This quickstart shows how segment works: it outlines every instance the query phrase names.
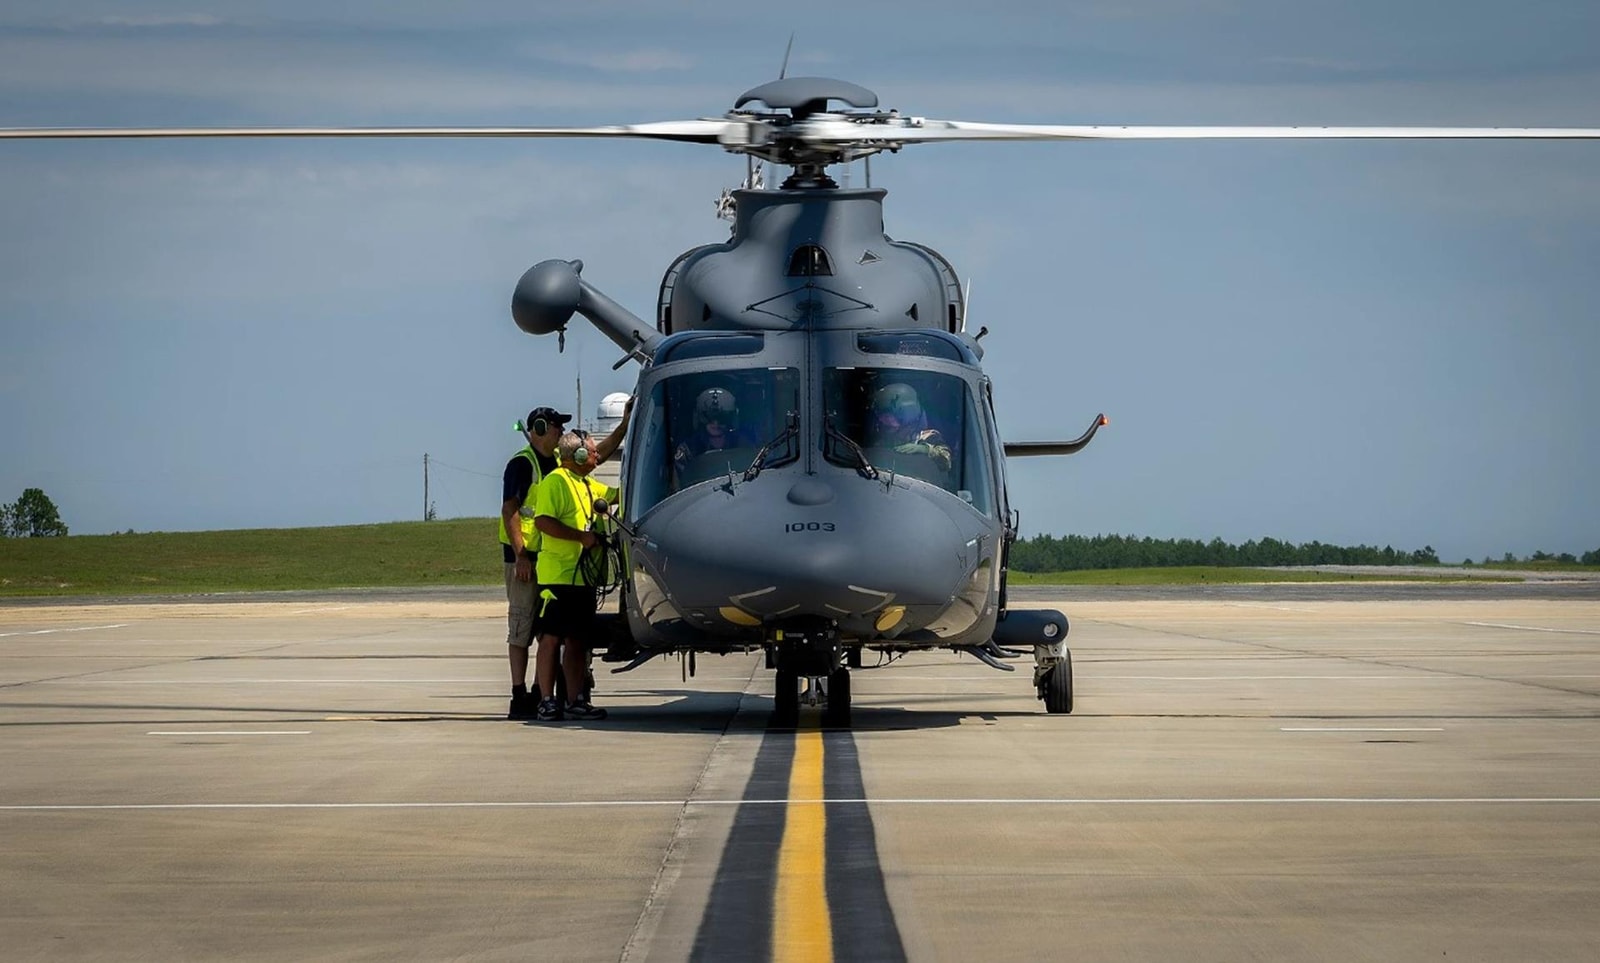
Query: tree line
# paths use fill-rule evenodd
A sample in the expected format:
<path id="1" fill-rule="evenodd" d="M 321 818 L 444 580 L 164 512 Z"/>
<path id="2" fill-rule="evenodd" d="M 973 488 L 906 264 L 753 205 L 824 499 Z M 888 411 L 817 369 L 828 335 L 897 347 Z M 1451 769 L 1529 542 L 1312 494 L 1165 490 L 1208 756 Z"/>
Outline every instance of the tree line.
<path id="1" fill-rule="evenodd" d="M 1390 546 L 1340 546 L 1315 541 L 1299 545 L 1269 537 L 1236 545 L 1215 537 L 1207 543 L 1196 539 L 1158 539 L 1122 535 L 1066 536 L 1041 535 L 1016 541 L 1011 550 L 1009 567 L 1017 571 L 1038 572 L 1090 569 L 1202 566 L 1386 565 L 1441 564 L 1438 555 L 1430 545 L 1413 551 L 1398 550 Z"/>
<path id="2" fill-rule="evenodd" d="M 1343 546 L 1315 541 L 1299 544 L 1268 537 L 1236 545 L 1215 537 L 1207 543 L 1196 539 L 1157 539 L 1124 535 L 1058 536 L 1045 534 L 1019 540 L 1012 546 L 1009 567 L 1023 573 L 1098 569 L 1200 566 L 1244 567 L 1261 566 L 1360 565 L 1378 566 L 1442 564 L 1432 545 L 1410 550 L 1365 545 Z M 1541 550 L 1521 559 L 1508 551 L 1499 559 L 1484 557 L 1483 564 L 1542 564 L 1556 563 L 1600 565 L 1600 548 L 1576 556 L 1571 553 L 1550 554 Z M 1463 564 L 1474 564 L 1470 557 Z"/>

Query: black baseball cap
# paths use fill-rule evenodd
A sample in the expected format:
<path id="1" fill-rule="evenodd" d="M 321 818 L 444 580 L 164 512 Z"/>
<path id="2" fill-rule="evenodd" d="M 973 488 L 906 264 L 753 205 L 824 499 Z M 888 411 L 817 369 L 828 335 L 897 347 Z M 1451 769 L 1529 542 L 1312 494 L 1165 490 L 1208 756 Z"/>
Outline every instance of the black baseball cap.
<path id="1" fill-rule="evenodd" d="M 530 411 L 525 422 L 530 431 L 534 422 L 541 419 L 558 426 L 563 426 L 572 419 L 572 415 L 557 412 L 554 408 L 547 406 L 541 406 Z"/>

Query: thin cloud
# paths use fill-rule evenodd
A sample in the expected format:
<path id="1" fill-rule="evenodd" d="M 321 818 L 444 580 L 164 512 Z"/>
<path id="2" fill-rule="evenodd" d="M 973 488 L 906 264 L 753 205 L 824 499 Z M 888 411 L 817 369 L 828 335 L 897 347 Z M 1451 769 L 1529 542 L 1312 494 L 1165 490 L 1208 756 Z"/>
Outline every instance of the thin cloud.
<path id="1" fill-rule="evenodd" d="M 300 123 L 337 122 L 354 112 L 371 111 L 422 123 L 421 117 L 474 111 L 627 109 L 629 113 L 597 121 L 651 119 L 652 111 L 704 111 L 728 101 L 729 92 L 699 83 L 600 84 L 552 75 L 529 64 L 485 68 L 442 60 L 418 60 L 331 43 L 304 42 L 292 48 L 265 38 L 227 37 L 207 44 L 157 36 L 131 45 L 103 37 L 58 35 L 54 37 L 0 38 L 0 89 L 32 94 L 104 97 L 109 105 L 149 96 L 174 98 L 194 117 L 196 105 L 229 115 L 218 122 L 246 122 L 252 118 L 288 118 Z M 101 122 L 168 122 L 166 117 L 129 118 L 120 113 Z M 197 75 L 206 77 L 204 86 L 194 83 Z"/>
<path id="2" fill-rule="evenodd" d="M 1370 69 L 1370 65 L 1354 61 L 1312 57 L 1284 56 L 1272 56 L 1264 59 L 1263 63 L 1274 66 L 1284 66 L 1338 73 L 1361 73 Z"/>
<path id="3" fill-rule="evenodd" d="M 134 29 L 159 29 L 177 27 L 197 27 L 201 28 L 220 27 L 231 23 L 222 18 L 206 14 L 177 15 L 107 16 L 74 20 L 66 22 L 69 28 L 86 26 Z"/>
<path id="4" fill-rule="evenodd" d="M 643 49 L 628 51 L 579 51 L 542 46 L 529 49 L 530 55 L 547 62 L 588 68 L 607 72 L 642 73 L 689 70 L 698 66 L 695 59 L 681 52 L 665 49 Z"/>

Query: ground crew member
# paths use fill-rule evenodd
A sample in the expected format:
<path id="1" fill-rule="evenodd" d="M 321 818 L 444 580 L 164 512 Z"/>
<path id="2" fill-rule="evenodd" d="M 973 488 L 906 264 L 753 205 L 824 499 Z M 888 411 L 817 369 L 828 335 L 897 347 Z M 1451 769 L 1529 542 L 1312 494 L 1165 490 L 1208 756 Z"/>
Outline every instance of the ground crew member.
<path id="1" fill-rule="evenodd" d="M 543 697 L 537 708 L 537 719 L 549 721 L 567 718 L 586 720 L 605 719 L 606 711 L 591 704 L 586 685 L 588 659 L 586 646 L 592 637 L 597 603 L 597 588 L 587 579 L 581 562 L 584 551 L 595 547 L 600 539 L 595 529 L 595 499 L 602 498 L 615 505 L 620 492 L 588 477 L 599 461 L 596 442 L 570 431 L 561 438 L 558 448 L 560 466 L 544 478 L 536 493 L 535 525 L 542 539 L 537 569 L 540 601 L 537 682 Z M 564 707 L 554 694 L 558 659 L 566 681 L 569 698 Z"/>
<path id="2" fill-rule="evenodd" d="M 540 481 L 557 468 L 556 448 L 565 426 L 572 416 L 548 407 L 537 407 L 518 426 L 529 444 L 510 458 L 503 474 L 499 535 L 505 567 L 505 579 L 508 608 L 508 654 L 512 687 L 508 719 L 520 720 L 533 719 L 538 701 L 537 693 L 530 695 L 525 686 L 530 647 L 536 637 L 537 589 L 534 574 L 540 539 L 533 520 L 533 495 Z"/>

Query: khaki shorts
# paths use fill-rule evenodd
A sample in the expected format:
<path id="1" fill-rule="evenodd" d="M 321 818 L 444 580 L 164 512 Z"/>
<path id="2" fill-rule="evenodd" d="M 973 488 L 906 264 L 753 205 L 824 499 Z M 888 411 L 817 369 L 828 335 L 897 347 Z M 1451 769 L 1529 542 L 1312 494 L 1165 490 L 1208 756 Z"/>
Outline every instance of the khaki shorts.
<path id="1" fill-rule="evenodd" d="M 539 587 L 536 581 L 520 582 L 515 579 L 515 563 L 505 563 L 506 592 L 508 603 L 508 645 L 526 649 L 530 647 L 538 635 L 538 624 L 537 613 L 539 601 Z"/>

